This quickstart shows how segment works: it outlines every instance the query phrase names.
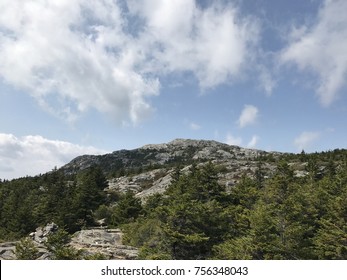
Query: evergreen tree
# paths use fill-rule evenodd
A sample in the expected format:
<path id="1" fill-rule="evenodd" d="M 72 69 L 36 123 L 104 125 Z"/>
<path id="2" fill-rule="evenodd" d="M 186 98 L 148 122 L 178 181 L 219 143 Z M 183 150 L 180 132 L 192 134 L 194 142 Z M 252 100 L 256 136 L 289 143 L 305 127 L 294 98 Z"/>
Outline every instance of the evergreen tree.
<path id="1" fill-rule="evenodd" d="M 183 174 L 179 176 L 178 180 L 175 180 L 164 195 L 165 199 L 163 203 L 158 203 L 158 207 L 154 210 L 151 217 L 160 221 L 161 230 L 157 230 L 157 234 L 161 236 L 161 241 L 152 234 L 150 238 L 158 244 L 155 245 L 162 249 L 161 254 L 157 251 L 153 249 L 153 244 L 141 244 L 145 246 L 141 251 L 143 257 L 148 258 L 169 257 L 172 259 L 205 259 L 211 256 L 211 250 L 214 245 L 222 241 L 224 236 L 229 230 L 229 224 L 223 215 L 224 211 L 223 205 L 226 203 L 228 197 L 225 192 L 224 188 L 219 185 L 217 174 L 211 163 L 199 168 L 193 165 L 188 174 Z"/>
<path id="2" fill-rule="evenodd" d="M 61 229 L 58 230 L 58 231 L 48 236 L 47 240 L 44 244 L 49 252 L 52 254 L 52 259 L 59 260 L 76 260 L 81 258 L 81 254 L 82 252 L 77 250 L 70 246 L 69 245 L 70 239 L 71 241 L 71 236 L 65 230 Z"/>
<path id="3" fill-rule="evenodd" d="M 114 226 L 119 226 L 117 225 L 128 223 L 136 220 L 136 219 L 142 212 L 143 211 L 140 199 L 135 197 L 135 196 L 134 192 L 130 191 L 128 191 L 123 195 L 117 203 L 117 204 L 114 208 L 111 215 L 111 224 Z"/>
<path id="4" fill-rule="evenodd" d="M 15 251 L 16 259 L 21 260 L 36 260 L 39 256 L 39 252 L 37 248 L 34 244 L 32 240 L 28 238 L 22 238 L 16 245 L 15 247 Z"/>
<path id="5" fill-rule="evenodd" d="M 77 177 L 77 181 L 74 194 L 73 205 L 75 216 L 79 221 L 80 226 L 86 226 L 94 224 L 93 211 L 97 209 L 100 205 L 104 203 L 106 199 L 106 195 L 104 189 L 108 186 L 107 181 L 100 168 L 96 167 L 92 167 L 80 173 Z"/>

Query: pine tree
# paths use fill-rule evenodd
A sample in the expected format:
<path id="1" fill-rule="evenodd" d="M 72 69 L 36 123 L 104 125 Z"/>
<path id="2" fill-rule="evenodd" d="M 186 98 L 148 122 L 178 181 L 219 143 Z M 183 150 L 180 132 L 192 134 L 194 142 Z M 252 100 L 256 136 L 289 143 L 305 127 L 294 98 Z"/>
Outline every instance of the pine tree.
<path id="1" fill-rule="evenodd" d="M 104 203 L 106 199 L 106 195 L 104 190 L 108 185 L 107 181 L 100 168 L 92 167 L 84 171 L 77 176 L 77 184 L 76 184 L 73 202 L 72 201 L 75 212 L 76 219 L 80 219 L 80 225 L 94 225 L 93 211 L 97 209 L 100 205 Z"/>
<path id="2" fill-rule="evenodd" d="M 48 236 L 47 240 L 44 244 L 47 249 L 52 255 L 51 259 L 60 260 L 76 260 L 81 258 L 81 252 L 75 249 L 69 245 L 70 239 L 71 241 L 71 236 L 65 230 L 61 229 L 58 230 L 58 231 Z"/>
<path id="3" fill-rule="evenodd" d="M 182 174 L 177 181 L 174 181 L 165 194 L 166 200 L 163 205 L 158 207 L 155 212 L 157 218 L 161 219 L 163 224 L 164 244 L 157 244 L 166 250 L 164 256 L 170 255 L 172 259 L 204 259 L 210 257 L 214 245 L 221 242 L 224 236 L 228 231 L 230 226 L 223 215 L 224 211 L 224 205 L 228 197 L 225 192 L 224 188 L 218 184 L 218 180 L 217 173 L 211 163 L 199 168 L 193 166 L 188 174 Z M 151 254 L 147 257 L 151 258 Z"/>
<path id="4" fill-rule="evenodd" d="M 31 239 L 27 238 L 23 238 L 16 244 L 15 248 L 15 251 L 16 259 L 21 260 L 35 260 L 39 257 L 39 253 L 38 249 L 35 245 Z"/>
<path id="5" fill-rule="evenodd" d="M 142 213 L 143 209 L 141 204 L 141 200 L 135 196 L 134 192 L 130 191 L 128 191 L 121 197 L 114 209 L 111 215 L 111 224 L 115 226 L 135 221 L 138 216 Z"/>

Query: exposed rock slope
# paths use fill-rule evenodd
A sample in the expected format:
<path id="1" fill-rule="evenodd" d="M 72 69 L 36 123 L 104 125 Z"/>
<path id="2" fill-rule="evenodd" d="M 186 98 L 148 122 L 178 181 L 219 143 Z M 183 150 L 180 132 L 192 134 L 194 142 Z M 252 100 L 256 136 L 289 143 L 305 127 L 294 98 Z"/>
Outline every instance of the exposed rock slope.
<path id="1" fill-rule="evenodd" d="M 208 140 L 177 139 L 167 143 L 146 145 L 140 148 L 132 150 L 124 150 L 116 151 L 112 153 L 98 156 L 81 156 L 76 158 L 62 168 L 67 173 L 73 173 L 87 168 L 94 165 L 101 167 L 109 179 L 109 186 L 107 191 L 118 191 L 123 192 L 129 190 L 135 191 L 138 197 L 145 198 L 155 193 L 162 193 L 170 183 L 172 171 L 179 166 L 184 171 L 192 164 L 203 164 L 209 161 L 218 166 L 220 170 L 219 175 L 220 179 L 220 183 L 227 187 L 231 187 L 239 180 L 242 175 L 254 176 L 259 157 L 278 157 L 280 153 L 263 151 L 254 149 L 248 149 Z M 270 163 L 264 163 L 264 172 L 271 174 L 275 167 Z"/>
<path id="2" fill-rule="evenodd" d="M 165 144 L 154 144 L 146 145 L 140 148 L 131 150 L 121 150 L 111 153 L 99 156 L 89 155 L 80 156 L 76 158 L 62 168 L 66 173 L 79 171 L 94 165 L 99 165 L 107 173 L 121 169 L 127 169 L 152 166 L 157 165 L 183 164 L 194 161 L 199 162 L 207 161 L 252 160 L 256 158 L 260 155 L 268 154 L 263 151 L 252 149 L 247 149 L 236 146 L 232 146 L 214 141 L 203 140 L 177 139 Z"/>

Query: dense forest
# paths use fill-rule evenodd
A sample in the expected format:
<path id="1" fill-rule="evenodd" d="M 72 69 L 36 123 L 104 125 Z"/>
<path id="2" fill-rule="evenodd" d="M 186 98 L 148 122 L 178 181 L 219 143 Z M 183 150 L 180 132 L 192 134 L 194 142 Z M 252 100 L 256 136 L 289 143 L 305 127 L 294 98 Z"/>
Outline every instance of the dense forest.
<path id="1" fill-rule="evenodd" d="M 347 259 L 347 154 L 345 150 L 336 150 L 331 152 L 293 155 L 284 154 L 276 160 L 276 170 L 272 176 L 265 176 L 262 166 L 267 161 L 273 161 L 271 157 L 259 157 L 255 176 L 244 176 L 228 191 L 218 182 L 218 174 L 221 170 L 220 166 L 215 166 L 212 162 L 190 166 L 188 172 L 184 172 L 178 163 L 172 174 L 171 184 L 163 194 L 156 194 L 142 201 L 132 192 L 106 192 L 107 180 L 102 170 L 96 166 L 88 168 L 75 174 L 67 174 L 58 169 L 43 175 L 0 182 L 0 242 L 19 239 L 26 236 L 37 227 L 53 221 L 70 234 L 84 228 L 95 226 L 97 220 L 103 219 L 108 227 L 120 227 L 124 233 L 124 243 L 140 248 L 139 259 L 335 259 Z M 305 162 L 306 176 L 295 176 L 292 162 Z"/>

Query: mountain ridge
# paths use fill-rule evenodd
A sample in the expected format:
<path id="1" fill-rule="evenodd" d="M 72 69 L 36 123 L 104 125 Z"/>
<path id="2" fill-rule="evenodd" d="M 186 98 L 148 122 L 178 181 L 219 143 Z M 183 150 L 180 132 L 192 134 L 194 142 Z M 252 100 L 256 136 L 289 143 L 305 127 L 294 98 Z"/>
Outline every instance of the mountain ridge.
<path id="1" fill-rule="evenodd" d="M 268 152 L 256 149 L 245 148 L 234 145 L 230 145 L 213 140 L 199 140 L 178 138 L 166 143 L 154 144 L 148 144 L 135 149 L 128 150 L 124 149 L 101 155 L 86 155 L 77 157 L 60 169 L 66 174 L 74 174 L 94 166 L 99 167 L 108 179 L 108 193 L 133 191 L 138 198 L 145 199 L 154 194 L 164 192 L 171 182 L 171 175 L 177 167 L 183 172 L 187 172 L 192 164 L 203 165 L 209 162 L 219 167 L 219 182 L 227 188 L 230 188 L 238 182 L 242 176 L 255 177 L 257 172 L 259 159 L 266 158 L 271 160 L 264 163 L 262 167 L 265 175 L 270 176 L 274 173 L 275 165 L 270 162 L 284 153 L 276 152 Z"/>
<path id="2" fill-rule="evenodd" d="M 245 148 L 234 145 L 230 145 L 213 140 L 200 140 L 178 138 L 166 143 L 154 144 L 147 144 L 138 148 L 132 149 L 123 149 L 100 155 L 82 155 L 75 158 L 65 165 L 60 168 L 68 173 L 80 171 L 93 165 L 101 165 L 106 173 L 110 173 L 113 169 L 122 168 L 133 168 L 141 166 L 156 165 L 163 165 L 175 162 L 185 163 L 193 160 L 204 161 L 245 157 L 253 159 L 261 155 L 271 154 L 276 155 L 283 154 L 278 152 L 268 152 L 256 149 Z"/>

